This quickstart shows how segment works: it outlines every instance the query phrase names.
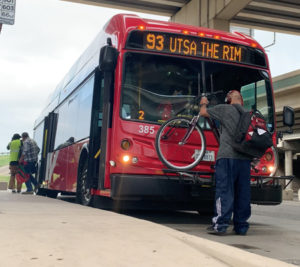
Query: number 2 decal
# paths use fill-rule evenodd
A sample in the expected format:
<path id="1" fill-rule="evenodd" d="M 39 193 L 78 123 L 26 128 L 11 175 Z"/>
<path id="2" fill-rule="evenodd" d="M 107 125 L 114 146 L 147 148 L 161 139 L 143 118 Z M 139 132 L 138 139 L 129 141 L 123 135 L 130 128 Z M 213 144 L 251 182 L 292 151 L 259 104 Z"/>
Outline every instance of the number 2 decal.
<path id="1" fill-rule="evenodd" d="M 145 111 L 141 110 L 137 113 L 139 113 L 139 120 L 144 120 L 144 112 Z"/>

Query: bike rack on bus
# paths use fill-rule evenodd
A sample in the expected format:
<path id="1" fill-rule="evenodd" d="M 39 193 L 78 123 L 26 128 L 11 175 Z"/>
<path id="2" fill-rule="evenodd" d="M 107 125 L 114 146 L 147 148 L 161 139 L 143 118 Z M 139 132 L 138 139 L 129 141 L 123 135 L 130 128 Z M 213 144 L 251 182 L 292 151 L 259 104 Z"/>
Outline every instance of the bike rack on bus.
<path id="1" fill-rule="evenodd" d="M 183 183 L 187 183 L 198 184 L 204 187 L 205 186 L 210 187 L 215 185 L 215 182 L 214 173 L 210 172 L 183 171 L 177 170 L 167 169 L 163 169 L 163 171 L 168 178 L 171 179 L 177 179 L 181 182 Z M 167 175 L 168 173 L 177 174 L 179 174 L 177 176 L 173 175 Z"/>
<path id="2" fill-rule="evenodd" d="M 270 184 L 275 186 L 279 186 L 279 181 L 282 180 L 289 180 L 287 184 L 285 185 L 284 185 L 283 189 L 286 189 L 288 185 L 292 182 L 295 177 L 296 176 L 290 175 L 292 176 L 260 176 L 252 175 L 251 178 L 252 179 L 256 180 L 256 186 L 261 187 L 266 183 L 264 180 L 268 179 L 267 185 L 269 182 Z"/>
<path id="3" fill-rule="evenodd" d="M 187 183 L 198 184 L 202 186 L 215 186 L 215 178 L 214 173 L 210 172 L 205 172 L 187 171 L 183 171 L 168 169 L 163 169 L 163 171 L 168 178 L 171 179 L 177 179 L 180 181 L 178 182 Z M 284 184 L 284 189 L 286 189 L 288 185 L 292 182 L 295 177 L 296 176 L 290 175 L 292 176 L 265 176 L 251 175 L 251 180 L 256 180 L 256 184 L 250 184 L 253 186 L 262 187 L 266 185 L 276 186 L 275 187 L 279 186 L 279 181 L 282 180 L 289 180 L 289 181 L 285 186 Z M 177 176 L 173 175 L 167 175 L 168 173 L 177 174 Z M 267 183 L 266 179 L 268 179 Z"/>

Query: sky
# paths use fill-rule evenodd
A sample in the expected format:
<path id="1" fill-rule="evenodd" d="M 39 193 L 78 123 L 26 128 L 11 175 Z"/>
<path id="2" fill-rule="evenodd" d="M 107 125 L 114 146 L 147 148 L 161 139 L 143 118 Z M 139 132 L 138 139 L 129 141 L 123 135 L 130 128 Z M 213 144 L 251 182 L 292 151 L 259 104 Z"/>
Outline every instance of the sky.
<path id="1" fill-rule="evenodd" d="M 146 18 L 151 18 L 165 21 L 169 18 L 153 15 L 72 3 L 56 0 L 17 0 L 15 19 L 15 25 L 3 25 L 0 37 L 0 152 L 7 152 L 6 147 L 13 134 L 27 131 L 32 136 L 34 122 L 41 112 L 48 97 L 67 72 L 72 65 L 110 18 L 114 15 L 120 13 L 134 13 Z M 277 33 L 276 38 L 276 44 L 267 49 L 272 75 L 274 77 L 300 68 L 300 54 L 297 50 L 300 46 L 300 36 L 295 36 Z M 273 42 L 273 32 L 255 31 L 254 38 L 260 42 L 264 47 Z"/>

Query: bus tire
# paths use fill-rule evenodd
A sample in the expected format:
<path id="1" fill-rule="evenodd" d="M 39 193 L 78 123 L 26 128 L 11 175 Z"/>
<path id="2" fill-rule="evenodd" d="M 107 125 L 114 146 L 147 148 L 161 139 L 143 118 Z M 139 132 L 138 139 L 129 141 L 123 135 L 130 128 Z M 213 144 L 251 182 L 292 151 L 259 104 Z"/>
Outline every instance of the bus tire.
<path id="1" fill-rule="evenodd" d="M 80 161 L 77 179 L 76 201 L 78 203 L 85 206 L 91 206 L 93 202 L 93 196 L 92 198 L 90 187 L 89 189 L 87 184 L 88 174 L 88 163 L 87 156 L 84 156 Z"/>
<path id="2" fill-rule="evenodd" d="M 43 188 L 38 188 L 37 193 L 36 191 L 36 195 L 43 196 L 47 196 L 47 190 Z"/>
<path id="3" fill-rule="evenodd" d="M 46 193 L 47 197 L 55 199 L 56 197 L 57 199 L 58 192 L 56 191 L 50 190 L 46 190 Z"/>

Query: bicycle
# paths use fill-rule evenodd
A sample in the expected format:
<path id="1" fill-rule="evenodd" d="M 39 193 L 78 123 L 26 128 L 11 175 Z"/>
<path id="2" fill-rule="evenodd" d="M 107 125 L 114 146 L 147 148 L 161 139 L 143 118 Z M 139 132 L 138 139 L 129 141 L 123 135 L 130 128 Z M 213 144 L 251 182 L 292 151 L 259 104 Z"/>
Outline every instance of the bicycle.
<path id="1" fill-rule="evenodd" d="M 156 135 L 155 143 L 155 147 L 159 158 L 168 168 L 180 171 L 187 171 L 197 166 L 204 157 L 206 150 L 206 140 L 202 128 L 197 124 L 200 118 L 200 113 L 199 113 L 190 119 L 186 117 L 178 117 L 172 118 L 162 124 Z M 219 133 L 214 122 L 207 118 L 206 119 L 215 136 L 217 141 L 219 142 Z M 209 94 L 203 94 L 197 98 L 192 102 L 196 105 L 202 96 L 206 96 Z M 208 95 L 213 96 L 224 92 L 220 91 L 217 91 Z M 178 112 L 178 113 L 182 112 L 184 109 Z"/>
<path id="2" fill-rule="evenodd" d="M 204 156 L 206 149 L 206 140 L 203 131 L 197 124 L 200 117 L 199 112 L 198 115 L 192 117 L 191 121 L 190 119 L 183 117 L 176 117 L 164 122 L 158 131 L 156 136 L 155 143 L 156 150 L 159 158 L 165 165 L 171 169 L 174 169 L 184 171 L 191 169 L 198 165 Z"/>

